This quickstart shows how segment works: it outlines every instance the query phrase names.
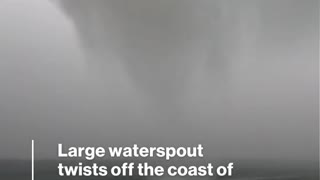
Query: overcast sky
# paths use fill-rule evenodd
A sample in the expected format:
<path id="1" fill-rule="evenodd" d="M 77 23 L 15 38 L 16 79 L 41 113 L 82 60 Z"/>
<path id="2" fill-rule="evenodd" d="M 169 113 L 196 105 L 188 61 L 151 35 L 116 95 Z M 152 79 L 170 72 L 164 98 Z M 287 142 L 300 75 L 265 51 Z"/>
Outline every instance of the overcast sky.
<path id="1" fill-rule="evenodd" d="M 185 0 L 167 1 L 127 0 L 94 1 L 70 0 L 63 3 L 41 0 L 22 1 L 18 0 L 1 0 L 0 6 L 0 158 L 29 158 L 30 139 L 36 139 L 36 154 L 38 158 L 55 157 L 57 143 L 64 143 L 68 145 L 102 145 L 107 146 L 139 144 L 146 145 L 174 145 L 189 146 L 201 143 L 205 146 L 207 155 L 212 157 L 258 158 L 313 159 L 318 155 L 319 134 L 318 109 L 318 27 L 319 17 L 317 0 L 275 0 L 213 1 L 205 0 L 193 1 Z"/>

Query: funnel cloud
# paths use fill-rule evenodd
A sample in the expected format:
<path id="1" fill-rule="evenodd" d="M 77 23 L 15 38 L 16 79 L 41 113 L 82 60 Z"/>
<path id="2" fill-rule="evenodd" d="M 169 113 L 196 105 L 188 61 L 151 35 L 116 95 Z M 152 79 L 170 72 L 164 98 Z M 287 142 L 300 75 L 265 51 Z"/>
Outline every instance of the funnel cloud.
<path id="1" fill-rule="evenodd" d="M 0 144 L 6 144 L 6 148 L 0 151 L 0 158 L 28 158 L 30 154 L 26 150 L 31 139 L 35 139 L 38 144 L 36 158 L 56 158 L 56 144 L 114 146 L 138 144 L 148 146 L 187 146 L 203 144 L 205 157 L 248 159 L 280 159 L 317 160 L 319 151 L 318 92 L 318 41 L 319 13 L 317 0 L 242 0 L 91 0 L 46 1 L 34 0 L 29 3 L 5 0 L 0 3 L 0 67 Z"/>

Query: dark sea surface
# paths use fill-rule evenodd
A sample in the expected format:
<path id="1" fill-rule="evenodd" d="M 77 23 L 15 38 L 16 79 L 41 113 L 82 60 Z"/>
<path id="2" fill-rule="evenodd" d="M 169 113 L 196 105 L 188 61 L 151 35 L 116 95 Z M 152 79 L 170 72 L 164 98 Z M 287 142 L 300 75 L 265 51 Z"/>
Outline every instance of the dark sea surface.
<path id="1" fill-rule="evenodd" d="M 55 160 L 41 160 L 35 162 L 35 180 L 68 180 L 87 179 L 91 180 L 100 179 L 106 179 L 111 180 L 116 179 L 139 180 L 188 180 L 202 180 L 200 179 L 206 180 L 223 179 L 227 180 L 231 179 L 238 180 L 319 180 L 319 164 L 316 162 L 309 163 L 296 161 L 295 162 L 291 161 L 286 163 L 273 161 L 243 161 L 235 162 L 236 165 L 232 177 L 183 177 L 142 177 L 138 176 L 126 177 L 113 177 L 109 176 L 101 177 L 59 177 L 57 166 L 61 161 Z M 31 161 L 25 160 L 0 160 L 0 180 L 31 180 Z M 115 164 L 119 164 L 121 162 L 97 162 L 98 165 L 110 166 Z M 62 161 L 66 165 L 77 165 L 78 161 Z"/>

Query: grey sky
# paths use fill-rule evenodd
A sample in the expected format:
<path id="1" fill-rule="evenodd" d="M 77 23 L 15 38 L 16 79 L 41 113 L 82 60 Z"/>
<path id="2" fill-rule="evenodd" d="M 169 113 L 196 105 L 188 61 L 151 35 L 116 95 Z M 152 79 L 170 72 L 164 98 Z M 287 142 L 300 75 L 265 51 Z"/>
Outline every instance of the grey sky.
<path id="1" fill-rule="evenodd" d="M 318 0 L 284 0 L 280 1 L 272 0 L 216 1 L 208 0 L 192 1 L 186 0 L 166 1 L 126 0 L 111 1 L 65 1 L 61 4 L 52 1 L 34 0 L 28 2 L 19 0 L 1 0 L 0 6 L 0 128 L 1 158 L 29 158 L 29 142 L 33 137 L 38 144 L 37 157 L 41 158 L 54 157 L 57 143 L 64 143 L 72 145 L 130 145 L 134 143 L 149 145 L 191 145 L 203 143 L 206 149 L 206 155 L 212 157 L 310 159 L 314 159 L 318 152 L 319 135 L 318 116 L 318 25 L 319 19 Z"/>

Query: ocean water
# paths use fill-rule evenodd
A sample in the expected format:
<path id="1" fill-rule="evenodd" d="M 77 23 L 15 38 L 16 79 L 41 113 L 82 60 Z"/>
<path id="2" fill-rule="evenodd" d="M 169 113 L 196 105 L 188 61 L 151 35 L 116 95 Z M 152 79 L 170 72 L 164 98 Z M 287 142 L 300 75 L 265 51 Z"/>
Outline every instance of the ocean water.
<path id="1" fill-rule="evenodd" d="M 247 163 L 239 164 L 235 168 L 232 177 L 169 177 L 165 176 L 161 177 L 142 177 L 138 176 L 126 177 L 113 177 L 109 176 L 103 177 L 61 177 L 58 175 L 57 164 L 60 163 L 56 160 L 44 160 L 40 161 L 35 161 L 35 180 L 72 180 L 83 179 L 94 180 L 98 179 L 113 180 L 119 179 L 123 180 L 213 180 L 217 179 L 230 180 L 319 180 L 319 169 L 317 163 L 303 163 L 299 164 L 290 162 L 290 163 L 284 163 L 278 162 L 272 163 L 268 162 L 252 163 Z M 30 161 L 26 160 L 0 160 L 0 180 L 26 180 L 31 179 L 31 165 Z M 64 164 L 72 165 L 75 162 L 64 162 Z M 113 163 L 103 164 L 106 165 L 110 165 Z M 282 165 L 287 164 L 286 168 Z M 292 164 L 289 167 L 288 164 Z M 100 165 L 102 163 L 97 163 Z"/>

